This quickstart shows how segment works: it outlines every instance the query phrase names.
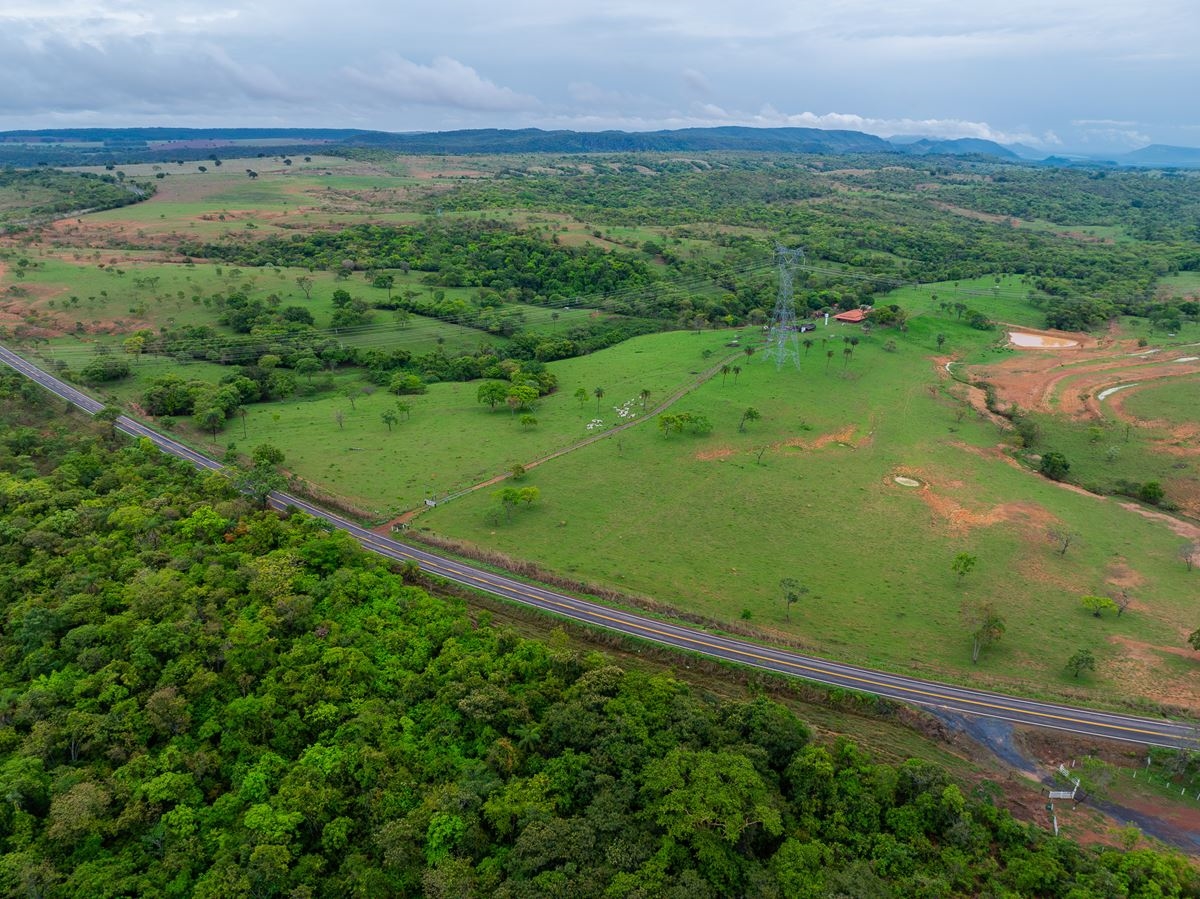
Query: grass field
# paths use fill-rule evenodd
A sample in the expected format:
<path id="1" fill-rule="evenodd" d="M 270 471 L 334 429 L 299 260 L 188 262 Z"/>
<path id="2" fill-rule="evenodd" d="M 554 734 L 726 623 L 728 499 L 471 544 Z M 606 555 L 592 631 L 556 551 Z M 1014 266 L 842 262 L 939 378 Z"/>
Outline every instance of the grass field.
<path id="1" fill-rule="evenodd" d="M 1175 558 L 1180 537 L 1105 500 L 1069 491 L 1006 463 L 993 449 L 1000 437 L 993 426 L 968 418 L 960 422 L 938 387 L 932 336 L 941 329 L 966 342 L 969 329 L 951 322 L 917 318 L 895 353 L 883 352 L 881 334 L 860 345 L 843 371 L 840 342 L 829 368 L 816 347 L 798 370 L 754 362 L 735 383 L 716 378 L 676 407 L 706 413 L 716 425 L 709 437 L 663 436 L 652 423 L 570 454 L 531 472 L 528 481 L 541 489 L 541 502 L 497 526 L 485 514 L 495 501 L 486 490 L 441 506 L 419 519 L 421 526 L 538 562 L 577 577 L 640 593 L 725 621 L 744 617 L 842 659 L 936 676 L 1101 699 L 1116 684 L 1163 701 L 1196 695 L 1200 681 L 1196 666 L 1175 654 L 1196 586 Z M 1003 610 L 1009 629 L 975 668 L 959 608 L 964 600 L 993 602 Z M 1079 606 L 1080 595 L 1110 589 L 1135 581 L 1138 611 L 1097 620 Z M 1099 672 L 1089 681 L 1074 682 L 1062 669 L 1067 655 L 1088 647 L 1100 658 Z M 1046 534 L 1055 525 L 1083 535 L 1067 555 L 1058 557 Z M 778 585 L 782 577 L 796 577 L 810 592 L 788 612 Z M 958 584 L 949 563 L 962 550 L 977 555 L 979 567 Z M 740 414 L 751 404 L 764 416 L 738 432 Z M 895 483 L 897 474 L 916 478 L 923 486 L 913 489 Z M 1046 650 L 1046 630 L 1053 632 L 1055 649 Z"/>
<path id="2" fill-rule="evenodd" d="M 1159 286 L 1167 289 L 1176 296 L 1200 296 L 1200 272 L 1181 272 L 1163 277 L 1159 281 Z"/>
<path id="3" fill-rule="evenodd" d="M 514 463 L 524 464 L 589 436 L 588 424 L 599 417 L 607 427 L 620 421 L 612 407 L 636 398 L 642 389 L 651 391 L 651 403 L 686 383 L 711 362 L 703 359 L 702 350 L 720 351 L 729 333 L 673 333 L 633 339 L 600 354 L 552 363 L 548 366 L 559 378 L 560 391 L 541 400 L 534 411 L 536 426 L 526 427 L 505 408 L 492 410 L 476 401 L 478 382 L 433 383 L 425 395 L 401 398 L 412 405 L 411 414 L 390 432 L 381 417 L 384 410 L 394 408 L 397 398 L 382 389 L 356 399 L 354 406 L 335 389 L 307 398 L 249 406 L 244 437 L 240 420 L 231 422 L 218 439 L 221 445 L 230 440 L 247 449 L 268 440 L 283 449 L 289 468 L 325 490 L 344 497 L 374 516 L 385 517 L 506 472 Z M 341 376 L 336 387 L 363 384 L 354 376 Z M 598 385 L 606 391 L 598 413 L 593 391 Z M 583 405 L 572 396 L 580 386 L 589 393 Z M 193 434 L 193 439 L 210 443 L 210 436 Z"/>
<path id="4" fill-rule="evenodd" d="M 1030 327 L 1041 327 L 1045 324 L 1042 312 L 1029 304 L 1027 298 L 1029 291 L 1021 276 L 1012 274 L 948 282 L 940 282 L 902 288 L 887 294 L 876 302 L 896 303 L 912 312 L 935 313 L 952 317 L 956 314 L 952 309 L 943 314 L 940 303 L 961 303 L 986 315 L 994 321 Z"/>
<path id="5" fill-rule="evenodd" d="M 1200 402 L 1200 377 L 1191 377 L 1158 384 L 1149 384 L 1122 399 L 1123 407 L 1138 418 L 1148 421 L 1160 421 L 1172 424 L 1197 424 L 1197 409 Z"/>

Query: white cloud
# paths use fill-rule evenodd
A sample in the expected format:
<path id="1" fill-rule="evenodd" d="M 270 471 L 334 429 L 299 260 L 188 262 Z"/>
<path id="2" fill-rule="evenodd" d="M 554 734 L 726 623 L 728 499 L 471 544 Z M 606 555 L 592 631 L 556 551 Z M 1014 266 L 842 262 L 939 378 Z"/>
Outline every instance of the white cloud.
<path id="1" fill-rule="evenodd" d="M 498 85 L 480 75 L 475 69 L 449 57 L 438 57 L 428 67 L 392 53 L 378 69 L 368 72 L 350 66 L 342 71 L 348 79 L 359 85 L 370 88 L 385 97 L 405 103 L 482 111 L 513 111 L 533 108 L 540 105 L 537 99 Z"/>

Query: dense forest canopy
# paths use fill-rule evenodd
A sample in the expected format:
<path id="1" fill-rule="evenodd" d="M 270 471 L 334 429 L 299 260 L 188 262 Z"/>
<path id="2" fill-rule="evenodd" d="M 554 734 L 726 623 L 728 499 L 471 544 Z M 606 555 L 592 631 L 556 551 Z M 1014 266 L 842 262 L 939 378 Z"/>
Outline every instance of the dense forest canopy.
<path id="1" fill-rule="evenodd" d="M 966 793 L 928 762 L 879 765 L 848 741 L 822 747 L 786 709 L 767 701 L 715 702 L 670 679 L 625 672 L 600 655 L 581 655 L 562 642 L 538 643 L 469 616 L 460 600 L 433 597 L 313 518 L 258 510 L 219 475 L 201 474 L 162 456 L 148 441 L 128 443 L 100 421 L 93 426 L 49 406 L 33 386 L 12 374 L 0 376 L 0 885 L 11 896 L 679 896 L 934 896 L 1004 894 L 1067 896 L 1200 896 L 1200 881 L 1182 858 L 1145 851 L 1088 850 L 1013 820 L 987 789 Z"/>

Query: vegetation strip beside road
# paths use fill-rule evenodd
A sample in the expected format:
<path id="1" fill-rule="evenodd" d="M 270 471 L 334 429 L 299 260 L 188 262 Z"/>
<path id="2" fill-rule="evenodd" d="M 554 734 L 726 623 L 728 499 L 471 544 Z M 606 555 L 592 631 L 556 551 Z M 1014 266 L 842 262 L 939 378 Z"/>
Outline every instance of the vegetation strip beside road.
<path id="1" fill-rule="evenodd" d="M 409 546 L 381 536 L 288 494 L 276 493 L 270 497 L 277 508 L 296 507 L 350 534 L 369 550 L 399 561 L 415 561 L 430 574 L 581 622 L 702 655 L 894 699 L 902 702 L 1145 745 L 1190 749 L 1196 745 L 1195 728 L 1186 724 L 1088 710 L 1017 698 L 855 667 L 714 635 L 614 609 L 527 584 Z M 6 348 L 0 347 L 0 360 L 63 399 L 94 415 L 103 409 L 101 404 L 33 365 Z M 207 470 L 222 471 L 221 464 L 123 415 L 115 425 L 128 435 L 151 440 L 159 449 Z"/>

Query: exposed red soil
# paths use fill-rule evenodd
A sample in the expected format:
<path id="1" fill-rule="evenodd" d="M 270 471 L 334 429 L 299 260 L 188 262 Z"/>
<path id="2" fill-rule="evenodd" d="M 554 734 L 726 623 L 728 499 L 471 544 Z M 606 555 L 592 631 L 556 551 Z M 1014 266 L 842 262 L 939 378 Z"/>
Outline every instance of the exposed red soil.
<path id="1" fill-rule="evenodd" d="M 922 473 L 917 475 L 927 482 L 917 493 L 920 499 L 930 508 L 936 519 L 943 521 L 951 531 L 957 534 L 964 534 L 980 527 L 989 527 L 1008 522 L 1021 522 L 1028 528 L 1030 533 L 1043 533 L 1057 522 L 1056 518 L 1040 505 L 1030 502 L 1015 502 L 1003 503 L 987 508 L 969 508 L 952 498 L 941 493 L 931 485 Z"/>
<path id="2" fill-rule="evenodd" d="M 1052 349 L 1027 349 L 1002 362 L 973 369 L 973 377 L 994 384 L 1000 402 L 1007 405 L 1016 404 L 1023 409 L 1066 414 L 1084 420 L 1102 419 L 1101 403 L 1097 395 L 1105 389 L 1133 380 L 1143 383 L 1160 379 L 1193 375 L 1200 370 L 1200 363 L 1171 364 L 1173 360 L 1196 353 L 1183 350 L 1169 350 L 1148 355 L 1133 355 L 1139 351 L 1134 341 L 1111 342 L 1107 337 L 1098 340 L 1087 335 L 1058 332 L 1040 332 L 1030 329 L 1020 329 L 1032 333 L 1040 333 L 1082 341 L 1078 348 Z M 1119 408 L 1116 398 L 1136 388 L 1129 388 L 1107 398 L 1104 402 L 1115 408 Z M 973 405 L 979 401 L 972 397 Z"/>

